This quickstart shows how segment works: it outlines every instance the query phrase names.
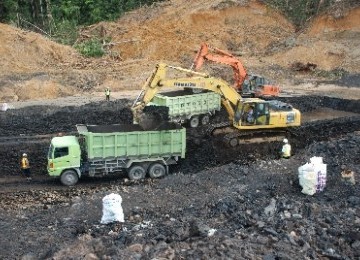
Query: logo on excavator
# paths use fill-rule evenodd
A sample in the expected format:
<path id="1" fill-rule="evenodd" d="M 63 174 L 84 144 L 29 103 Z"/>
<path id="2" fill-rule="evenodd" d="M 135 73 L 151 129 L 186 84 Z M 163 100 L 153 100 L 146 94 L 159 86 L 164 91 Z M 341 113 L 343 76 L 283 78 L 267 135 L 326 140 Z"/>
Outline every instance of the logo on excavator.
<path id="1" fill-rule="evenodd" d="M 174 82 L 174 86 L 177 87 L 196 87 L 196 83 L 186 82 Z"/>

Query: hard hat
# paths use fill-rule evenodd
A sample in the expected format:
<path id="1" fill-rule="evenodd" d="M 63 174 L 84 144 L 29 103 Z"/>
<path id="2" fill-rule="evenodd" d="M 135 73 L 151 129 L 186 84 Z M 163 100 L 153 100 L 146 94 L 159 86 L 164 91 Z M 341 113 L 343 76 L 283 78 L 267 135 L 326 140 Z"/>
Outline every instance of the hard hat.
<path id="1" fill-rule="evenodd" d="M 23 157 L 26 157 L 28 155 L 25 153 L 23 153 Z"/>
<path id="2" fill-rule="evenodd" d="M 288 143 L 288 139 L 285 138 L 283 141 L 284 143 Z"/>

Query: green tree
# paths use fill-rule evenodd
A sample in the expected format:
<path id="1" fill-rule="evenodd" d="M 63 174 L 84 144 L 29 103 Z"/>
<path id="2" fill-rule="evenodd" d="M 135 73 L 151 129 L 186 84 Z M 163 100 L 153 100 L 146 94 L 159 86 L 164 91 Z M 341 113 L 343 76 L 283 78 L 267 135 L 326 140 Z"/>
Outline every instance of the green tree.
<path id="1" fill-rule="evenodd" d="M 101 0 L 0 0 L 0 22 L 6 22 L 16 24 L 20 27 L 50 35 L 62 43 L 73 44 L 77 36 L 78 26 L 88 25 L 102 21 L 114 20 L 118 18 L 126 12 L 134 9 L 145 4 L 151 4 L 160 0 L 109 0 L 105 1 Z"/>

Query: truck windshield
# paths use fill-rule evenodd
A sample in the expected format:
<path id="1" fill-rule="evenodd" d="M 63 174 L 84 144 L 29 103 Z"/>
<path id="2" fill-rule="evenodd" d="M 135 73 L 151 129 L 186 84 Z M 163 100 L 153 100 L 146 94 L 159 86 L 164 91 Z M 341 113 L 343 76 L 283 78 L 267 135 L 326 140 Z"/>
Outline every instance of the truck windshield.
<path id="1" fill-rule="evenodd" d="M 52 159 L 53 152 L 54 148 L 52 144 L 51 144 L 49 148 L 48 155 L 47 154 L 48 159 Z"/>
<path id="2" fill-rule="evenodd" d="M 69 155 L 69 148 L 67 147 L 56 147 L 54 153 L 54 159 L 57 158 Z"/>

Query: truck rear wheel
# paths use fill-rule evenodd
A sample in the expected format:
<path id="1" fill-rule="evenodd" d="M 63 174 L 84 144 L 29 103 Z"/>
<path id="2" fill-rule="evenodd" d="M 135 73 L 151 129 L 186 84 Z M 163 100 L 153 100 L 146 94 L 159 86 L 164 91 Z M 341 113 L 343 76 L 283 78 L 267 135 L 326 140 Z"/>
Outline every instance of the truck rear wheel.
<path id="1" fill-rule="evenodd" d="M 67 186 L 71 186 L 75 185 L 78 181 L 79 178 L 76 172 L 72 170 L 65 170 L 61 175 L 60 180 L 63 185 Z"/>
<path id="2" fill-rule="evenodd" d="M 205 114 L 207 115 L 203 115 L 201 119 L 201 123 L 202 125 L 206 125 L 209 124 L 210 120 L 210 119 L 209 115 Z"/>
<path id="3" fill-rule="evenodd" d="M 190 119 L 189 123 L 190 127 L 194 128 L 199 126 L 199 117 L 197 116 L 192 116 Z"/>
<path id="4" fill-rule="evenodd" d="M 164 176 L 166 172 L 165 166 L 159 163 L 153 163 L 149 168 L 149 176 L 152 178 L 159 178 Z"/>
<path id="5" fill-rule="evenodd" d="M 232 147 L 236 147 L 239 143 L 238 139 L 235 137 L 229 140 L 229 146 Z"/>
<path id="6" fill-rule="evenodd" d="M 142 166 L 138 165 L 135 165 L 131 167 L 130 168 L 128 171 L 128 175 L 129 179 L 134 180 L 139 180 L 145 178 L 146 173 L 144 168 Z"/>

